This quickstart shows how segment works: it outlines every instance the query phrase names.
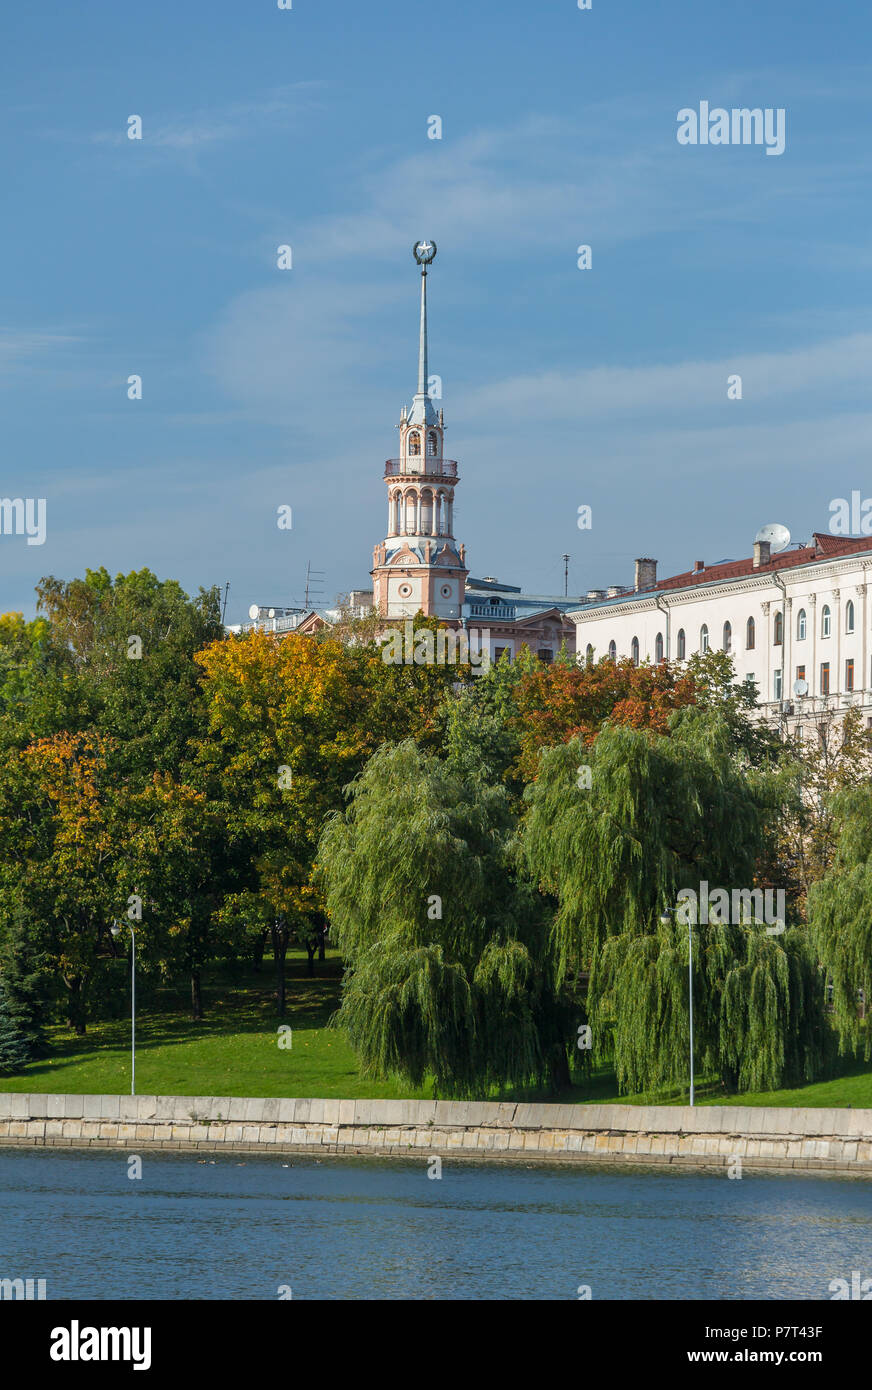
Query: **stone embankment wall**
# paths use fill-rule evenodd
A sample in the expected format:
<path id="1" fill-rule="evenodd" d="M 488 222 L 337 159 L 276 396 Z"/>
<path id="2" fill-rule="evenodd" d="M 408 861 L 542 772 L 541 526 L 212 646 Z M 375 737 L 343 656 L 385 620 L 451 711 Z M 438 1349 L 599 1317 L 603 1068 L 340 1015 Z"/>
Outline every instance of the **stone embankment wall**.
<path id="1" fill-rule="evenodd" d="M 0 1145 L 153 1149 L 372 1154 L 403 1156 L 441 1155 L 470 1158 L 684 1164 L 723 1167 L 739 1158 L 745 1168 L 847 1172 L 872 1177 L 872 1110 L 535 1104 L 415 1101 L 18 1094 L 0 1094 Z"/>

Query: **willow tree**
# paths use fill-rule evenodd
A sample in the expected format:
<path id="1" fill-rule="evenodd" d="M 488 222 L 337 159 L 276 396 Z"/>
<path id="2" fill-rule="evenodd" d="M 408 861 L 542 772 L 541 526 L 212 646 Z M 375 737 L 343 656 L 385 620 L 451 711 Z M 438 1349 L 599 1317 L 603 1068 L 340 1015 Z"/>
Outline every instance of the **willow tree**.
<path id="1" fill-rule="evenodd" d="M 694 1066 L 702 1075 L 717 1076 L 727 1091 L 765 1090 L 812 1080 L 820 1073 L 827 1056 L 822 982 L 803 930 L 791 927 L 782 934 L 767 934 L 764 923 L 709 923 L 689 926 L 671 918 L 643 934 L 626 933 L 608 938 L 600 951 L 587 1002 L 592 1038 L 609 1040 L 602 1051 L 613 1056 L 619 1087 L 626 1092 L 643 1092 L 684 1085 L 688 1075 L 689 1042 L 688 955 L 693 940 Z"/>
<path id="2" fill-rule="evenodd" d="M 417 1088 L 432 1074 L 437 1094 L 475 1097 L 496 1086 L 568 1082 L 565 1020 L 555 990 L 547 919 L 535 890 L 512 872 L 508 855 L 514 824 L 506 789 L 465 777 L 408 741 L 376 752 L 349 791 L 349 809 L 327 822 L 317 856 L 334 941 L 345 958 L 347 969 L 336 1023 L 345 1028 L 367 1076 L 395 1075 Z"/>
<path id="3" fill-rule="evenodd" d="M 654 1089 L 686 1075 L 688 1040 L 687 926 L 675 920 L 674 911 L 681 890 L 702 891 L 702 886 L 752 889 L 757 862 L 768 856 L 778 785 L 773 775 L 746 767 L 737 759 L 731 729 L 718 713 L 689 708 L 671 716 L 668 735 L 607 724 L 591 746 L 575 741 L 542 753 L 523 834 L 522 851 L 528 870 L 557 901 L 553 933 L 558 981 L 589 971 L 588 1007 L 595 1055 L 614 1055 L 620 1083 L 626 1089 Z M 698 1066 L 741 1088 L 776 1085 L 789 1074 L 800 1079 L 814 1074 L 821 1056 L 821 1001 L 814 963 L 801 936 L 767 934 L 765 923 L 701 924 L 696 928 L 694 1002 Z M 786 1030 L 780 1040 L 770 1037 L 771 1028 Z"/>
<path id="4" fill-rule="evenodd" d="M 751 885 L 756 859 L 765 844 L 769 789 L 765 779 L 742 769 L 731 754 L 729 732 L 718 716 L 690 708 L 672 717 L 671 734 L 663 737 L 648 730 L 606 725 L 592 746 L 575 741 L 542 752 L 536 782 L 531 787 L 522 849 L 530 872 L 558 899 L 555 933 L 559 969 L 586 968 L 608 936 L 650 931 L 661 915 L 674 907 L 679 891 L 705 881 L 714 885 Z"/>
<path id="5" fill-rule="evenodd" d="M 809 921 L 813 941 L 833 986 L 833 1014 L 841 1053 L 853 1053 L 862 1047 L 866 1061 L 872 1056 L 872 1035 L 866 1017 L 872 992 L 872 786 L 867 784 L 842 791 L 831 801 L 837 841 L 834 863 L 818 882 L 809 889 Z"/>

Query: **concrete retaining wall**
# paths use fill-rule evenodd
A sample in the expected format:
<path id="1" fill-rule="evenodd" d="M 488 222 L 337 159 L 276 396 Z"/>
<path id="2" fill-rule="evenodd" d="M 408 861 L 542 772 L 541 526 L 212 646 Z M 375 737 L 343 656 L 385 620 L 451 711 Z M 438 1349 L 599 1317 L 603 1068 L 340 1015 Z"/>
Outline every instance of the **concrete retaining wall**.
<path id="1" fill-rule="evenodd" d="M 397 1155 L 450 1155 L 455 1157 L 690 1164 L 722 1167 L 739 1156 L 745 1168 L 825 1170 L 872 1176 L 872 1110 L 727 1107 L 646 1107 L 611 1105 L 556 1105 L 431 1101 L 294 1099 L 18 1094 L 0 1094 L 0 1145 L 229 1150 Z"/>

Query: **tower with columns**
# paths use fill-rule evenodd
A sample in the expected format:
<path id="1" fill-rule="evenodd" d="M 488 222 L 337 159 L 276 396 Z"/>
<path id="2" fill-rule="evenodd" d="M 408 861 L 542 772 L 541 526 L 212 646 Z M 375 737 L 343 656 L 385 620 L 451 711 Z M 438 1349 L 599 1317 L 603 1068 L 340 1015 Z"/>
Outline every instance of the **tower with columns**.
<path id="1" fill-rule="evenodd" d="M 436 255 L 435 242 L 417 242 L 412 252 L 421 269 L 421 293 L 418 386 L 410 409 L 403 408 L 399 425 L 399 458 L 386 460 L 385 473 L 388 495 L 388 523 L 385 541 L 375 547 L 372 572 L 374 608 L 386 618 L 408 618 L 421 611 L 454 625 L 460 622 L 467 575 L 464 547 L 455 541 L 453 513 L 454 491 L 458 478 L 457 463 L 443 456 L 444 423 L 442 408 L 437 411 L 429 392 L 427 304 L 427 269 Z"/>

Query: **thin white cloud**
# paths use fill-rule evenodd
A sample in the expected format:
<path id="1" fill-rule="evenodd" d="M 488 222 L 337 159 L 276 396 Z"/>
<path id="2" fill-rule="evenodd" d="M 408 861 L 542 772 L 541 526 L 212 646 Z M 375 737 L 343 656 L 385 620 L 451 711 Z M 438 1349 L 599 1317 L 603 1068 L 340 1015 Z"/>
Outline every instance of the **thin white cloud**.
<path id="1" fill-rule="evenodd" d="M 292 405 L 299 424 L 320 422 L 343 378 L 346 393 L 357 391 L 378 358 L 387 363 L 392 350 L 382 310 L 408 291 L 395 277 L 379 286 L 372 265 L 398 264 L 416 238 L 425 234 L 473 267 L 484 257 L 508 265 L 534 256 L 554 267 L 574 266 L 576 245 L 592 244 L 597 265 L 619 245 L 670 231 L 677 239 L 699 225 L 766 223 L 776 204 L 809 198 L 809 181 L 786 172 L 774 178 L 765 161 L 748 160 L 724 179 L 722 163 L 683 160 L 667 127 L 661 143 L 639 145 L 639 120 L 652 114 L 639 101 L 610 103 L 584 112 L 576 123 L 537 114 L 508 126 L 455 135 L 448 120 L 443 142 L 421 140 L 421 150 L 365 174 L 346 173 L 348 212 L 306 220 L 273 212 L 257 251 L 291 240 L 296 268 L 281 289 L 249 292 L 234 299 L 202 337 L 209 370 L 232 399 L 260 412 L 264 420 L 287 422 Z M 747 373 L 746 399 L 757 401 L 843 377 L 852 382 L 869 363 L 869 339 L 858 336 L 789 354 L 746 353 L 728 361 L 569 371 L 557 368 L 484 385 L 463 405 L 454 397 L 451 411 L 468 414 L 504 410 L 533 419 L 644 409 L 689 408 L 725 398 L 727 374 Z M 346 287 L 349 272 L 365 262 L 367 269 Z M 595 120 L 597 142 L 585 138 Z"/>
<path id="2" fill-rule="evenodd" d="M 0 370 L 6 369 L 14 365 L 31 359 L 36 356 L 86 341 L 81 337 L 67 333 L 48 331 L 31 331 L 0 328 Z"/>
<path id="3" fill-rule="evenodd" d="M 201 364 L 230 398 L 239 402 L 258 418 L 320 432 L 348 429 L 365 406 L 366 387 L 384 354 L 377 338 L 367 335 L 366 326 L 383 308 L 408 293 L 407 285 L 346 285 L 300 278 L 291 270 L 277 288 L 254 290 L 237 297 L 201 340 Z M 413 365 L 412 305 L 410 305 L 409 345 L 410 379 Z M 399 386 L 397 413 L 404 394 Z"/>
<path id="4" fill-rule="evenodd" d="M 316 93 L 323 85 L 315 82 L 302 82 L 273 90 L 261 100 L 232 103 L 224 107 L 202 108 L 195 111 L 168 116 L 151 112 L 141 106 L 129 115 L 139 115 L 143 123 L 142 149 L 190 152 L 246 137 L 270 125 L 276 125 L 313 107 Z M 91 143 L 119 146 L 129 143 L 126 117 L 118 130 L 93 132 L 88 138 Z"/>
<path id="5" fill-rule="evenodd" d="M 643 411 L 647 414 L 708 411 L 727 403 L 727 378 L 738 373 L 742 379 L 742 400 L 730 403 L 737 412 L 754 403 L 803 394 L 806 407 L 813 413 L 830 405 L 833 397 L 853 387 L 865 387 L 872 373 L 872 334 L 858 333 L 782 353 L 741 353 L 714 361 L 631 367 L 599 367 L 529 373 L 486 385 L 468 394 L 459 406 L 464 420 L 478 417 L 557 422 L 586 420 Z"/>

